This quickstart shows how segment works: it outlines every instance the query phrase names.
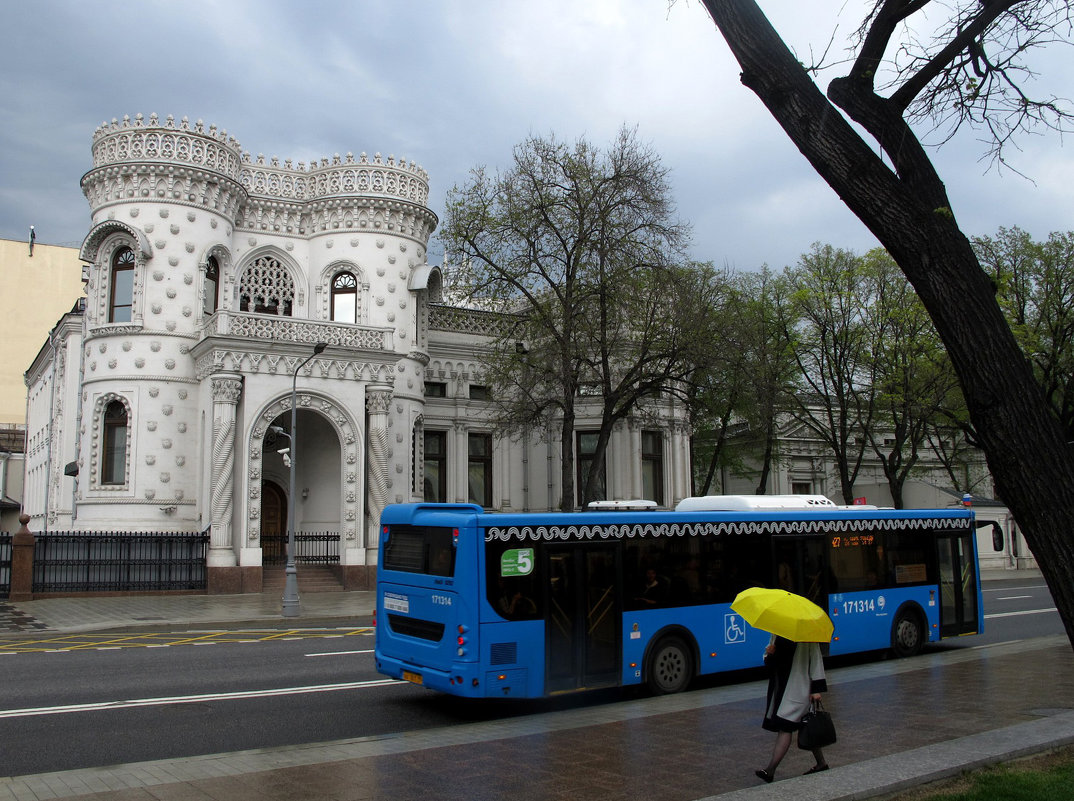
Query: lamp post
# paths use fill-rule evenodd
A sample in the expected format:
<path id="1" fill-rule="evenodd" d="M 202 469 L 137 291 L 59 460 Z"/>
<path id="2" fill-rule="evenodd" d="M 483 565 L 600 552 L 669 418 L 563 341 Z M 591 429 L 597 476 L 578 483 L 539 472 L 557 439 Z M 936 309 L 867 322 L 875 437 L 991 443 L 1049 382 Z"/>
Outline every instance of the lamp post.
<path id="1" fill-rule="evenodd" d="M 295 503 L 297 433 L 296 428 L 297 409 L 296 404 L 297 378 L 299 372 L 316 356 L 323 352 L 327 347 L 327 343 L 319 342 L 314 347 L 313 353 L 294 369 L 291 397 L 289 488 L 288 499 L 288 539 L 284 595 L 282 601 L 282 616 L 287 617 L 299 616 L 300 609 L 295 558 Z"/>

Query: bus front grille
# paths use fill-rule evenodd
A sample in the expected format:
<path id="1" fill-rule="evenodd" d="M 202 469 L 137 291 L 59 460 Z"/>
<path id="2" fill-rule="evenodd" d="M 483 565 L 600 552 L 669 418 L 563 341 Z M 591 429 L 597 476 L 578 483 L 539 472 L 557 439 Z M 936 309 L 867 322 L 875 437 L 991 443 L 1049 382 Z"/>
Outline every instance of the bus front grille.
<path id="1" fill-rule="evenodd" d="M 423 639 L 435 642 L 439 642 L 443 637 L 446 624 L 418 619 L 395 614 L 388 614 L 389 626 L 394 633 Z"/>

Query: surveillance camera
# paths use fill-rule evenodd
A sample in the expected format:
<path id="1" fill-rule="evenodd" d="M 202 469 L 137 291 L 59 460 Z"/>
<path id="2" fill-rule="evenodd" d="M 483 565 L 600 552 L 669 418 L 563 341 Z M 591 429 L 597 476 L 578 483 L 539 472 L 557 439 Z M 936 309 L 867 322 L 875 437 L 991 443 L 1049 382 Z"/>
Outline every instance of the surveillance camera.
<path id="1" fill-rule="evenodd" d="M 285 447 L 277 450 L 277 453 L 281 455 L 285 455 L 289 453 L 290 449 L 289 447 Z"/>

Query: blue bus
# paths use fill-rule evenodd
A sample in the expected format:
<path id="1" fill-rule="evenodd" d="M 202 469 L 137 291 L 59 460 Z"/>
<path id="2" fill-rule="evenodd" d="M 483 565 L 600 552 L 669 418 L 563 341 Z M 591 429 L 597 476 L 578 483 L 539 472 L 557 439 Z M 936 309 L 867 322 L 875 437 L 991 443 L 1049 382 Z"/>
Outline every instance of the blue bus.
<path id="1" fill-rule="evenodd" d="M 829 652 L 833 655 L 890 648 L 901 657 L 917 653 L 926 642 L 982 632 L 983 620 L 974 517 L 970 509 L 899 510 L 838 506 L 822 496 L 714 496 L 684 499 L 674 511 L 587 511 L 576 513 L 491 513 L 474 504 L 391 504 L 382 512 L 377 575 L 376 665 L 379 672 L 439 691 L 466 697 L 531 698 L 598 688 L 646 684 L 657 695 L 684 690 L 697 675 L 759 666 L 769 635 L 746 624 L 729 606 L 738 592 L 750 586 L 782 587 L 812 599 L 828 612 L 835 626 Z"/>

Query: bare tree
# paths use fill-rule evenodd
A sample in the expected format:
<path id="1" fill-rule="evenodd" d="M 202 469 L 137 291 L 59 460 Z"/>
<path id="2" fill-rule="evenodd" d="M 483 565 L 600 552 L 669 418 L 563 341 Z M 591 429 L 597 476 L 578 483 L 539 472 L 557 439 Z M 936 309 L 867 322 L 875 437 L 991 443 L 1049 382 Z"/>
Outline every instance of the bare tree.
<path id="1" fill-rule="evenodd" d="M 1035 554 L 1074 646 L 1074 543 L 1069 522 L 1074 516 L 1074 458 L 1063 431 L 999 307 L 992 282 L 961 229 L 943 182 L 911 124 L 920 118 L 984 127 L 993 156 L 1002 159 L 1012 136 L 1039 125 L 1063 128 L 1071 121 L 1067 110 L 1054 97 L 1034 102 L 1020 82 L 1032 76 L 1024 61 L 1037 47 L 1063 40 L 1071 29 L 1070 4 L 1059 0 L 874 0 L 847 74 L 830 81 L 826 96 L 813 81 L 810 70 L 787 47 L 754 0 L 702 0 L 741 67 L 741 82 L 756 94 L 810 164 L 879 240 L 909 279 L 932 318 L 959 377 L 968 410 L 1002 499 L 1009 505 Z M 947 24 L 920 22 L 921 30 L 937 31 L 935 40 L 896 39 L 928 11 L 943 14 Z M 854 122 L 874 140 L 875 148 L 850 124 Z M 889 85 L 879 85 L 884 76 L 893 76 Z"/>
<path id="2" fill-rule="evenodd" d="M 676 219 L 667 170 L 651 147 L 639 141 L 634 130 L 623 128 L 608 148 L 602 151 L 581 138 L 571 146 L 552 138 L 531 137 L 515 148 L 512 167 L 494 176 L 476 168 L 467 184 L 449 192 L 443 236 L 449 252 L 464 265 L 460 272 L 467 298 L 483 307 L 512 314 L 516 324 L 505 328 L 488 361 L 487 374 L 501 425 L 506 432 L 558 421 L 562 445 L 561 509 L 575 508 L 574 439 L 579 399 L 600 408 L 601 424 L 586 481 L 579 494 L 583 503 L 595 497 L 603 477 L 604 454 L 613 426 L 636 410 L 644 399 L 674 390 L 688 374 L 703 339 L 687 332 L 705 318 L 709 294 L 684 255 L 689 229 Z"/>

